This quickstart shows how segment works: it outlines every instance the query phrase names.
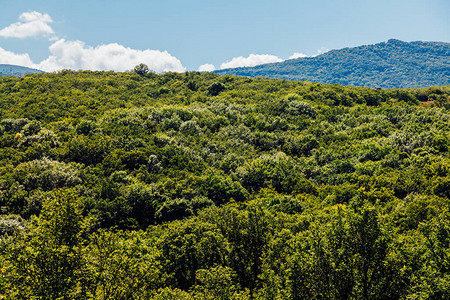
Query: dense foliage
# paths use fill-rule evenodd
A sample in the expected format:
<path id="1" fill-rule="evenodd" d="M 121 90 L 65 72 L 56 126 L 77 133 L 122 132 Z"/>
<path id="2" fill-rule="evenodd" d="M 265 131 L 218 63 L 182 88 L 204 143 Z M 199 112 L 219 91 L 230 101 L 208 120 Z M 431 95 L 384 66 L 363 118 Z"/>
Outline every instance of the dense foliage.
<path id="1" fill-rule="evenodd" d="M 0 298 L 17 299 L 248 299 L 448 299 L 450 287 L 450 167 L 449 152 L 450 86 L 405 90 L 380 90 L 313 83 L 228 76 L 194 72 L 156 75 L 142 66 L 129 73 L 63 71 L 59 73 L 0 78 Z"/>
<path id="2" fill-rule="evenodd" d="M 376 88 L 401 88 L 424 87 L 435 85 L 450 85 L 450 44 L 442 42 L 404 42 L 397 40 L 389 40 L 388 42 L 371 45 L 329 51 L 319 56 L 294 59 L 276 63 L 261 65 L 253 67 L 219 70 L 215 73 L 223 75 L 228 74 L 252 77 L 261 76 L 271 78 L 294 80 L 306 80 L 332 84 L 338 84 L 354 86 L 364 86 Z"/>

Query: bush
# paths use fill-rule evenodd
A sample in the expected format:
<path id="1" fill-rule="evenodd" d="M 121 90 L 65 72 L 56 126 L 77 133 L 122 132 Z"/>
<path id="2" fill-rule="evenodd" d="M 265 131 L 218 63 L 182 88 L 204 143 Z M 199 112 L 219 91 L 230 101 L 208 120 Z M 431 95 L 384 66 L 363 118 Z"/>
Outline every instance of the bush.
<path id="1" fill-rule="evenodd" d="M 295 116 L 296 115 L 303 115 L 308 117 L 315 118 L 317 114 L 316 111 L 309 103 L 301 101 L 293 101 L 289 103 L 288 113 Z"/>
<path id="2" fill-rule="evenodd" d="M 300 213 L 303 211 L 303 207 L 300 201 L 296 198 L 292 196 L 284 196 L 280 195 L 276 197 L 271 197 L 265 200 L 264 202 L 266 206 L 276 211 L 285 213 L 290 214 L 295 214 Z"/>
<path id="3" fill-rule="evenodd" d="M 18 230 L 22 230 L 26 227 L 24 225 L 24 221 L 20 216 L 16 215 L 0 215 L 0 239 L 5 235 L 10 235 L 14 233 L 14 232 Z"/>
<path id="4" fill-rule="evenodd" d="M 222 83 L 220 83 L 216 82 L 216 83 L 211 84 L 207 89 L 209 95 L 211 96 L 215 96 L 219 95 L 222 91 L 226 90 L 226 86 Z"/>
<path id="5" fill-rule="evenodd" d="M 25 125 L 26 125 L 31 121 L 25 118 L 20 118 L 18 119 L 3 119 L 0 123 L 6 132 L 20 132 Z"/>
<path id="6" fill-rule="evenodd" d="M 21 181 L 28 190 L 32 190 L 40 188 L 46 191 L 64 187 L 72 187 L 82 183 L 81 174 L 79 165 L 73 163 L 69 164 L 52 160 L 43 157 L 42 159 L 36 160 L 21 164 L 16 168 L 15 173 L 20 183 Z"/>
<path id="7" fill-rule="evenodd" d="M 155 213 L 155 219 L 159 222 L 163 222 L 183 219 L 192 215 L 193 214 L 190 206 L 188 202 L 184 199 L 174 199 L 176 200 L 171 200 L 163 203 Z"/>
<path id="8" fill-rule="evenodd" d="M 450 178 L 446 177 L 448 178 L 439 178 L 437 182 L 434 186 L 433 189 L 433 193 L 438 196 L 450 199 Z"/>

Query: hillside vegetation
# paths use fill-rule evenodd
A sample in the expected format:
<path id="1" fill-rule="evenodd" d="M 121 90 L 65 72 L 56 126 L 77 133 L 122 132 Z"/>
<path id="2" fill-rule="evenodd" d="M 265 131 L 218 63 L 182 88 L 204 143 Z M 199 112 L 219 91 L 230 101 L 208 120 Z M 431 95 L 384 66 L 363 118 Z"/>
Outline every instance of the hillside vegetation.
<path id="1" fill-rule="evenodd" d="M 259 77 L 278 78 L 292 80 L 306 80 L 331 84 L 338 84 L 354 86 L 365 86 L 375 88 L 402 88 L 425 87 L 436 85 L 450 85 L 450 43 L 436 42 L 404 42 L 392 39 L 387 42 L 351 48 L 332 50 L 316 57 L 310 57 L 288 60 L 278 63 L 261 65 L 253 67 L 219 70 L 214 72 L 222 75 L 229 74 L 252 77 Z"/>
<path id="2" fill-rule="evenodd" d="M 236 77 L 194 72 L 165 74 L 62 71 L 56 74 L 37 74 L 19 78 L 0 77 L 0 298 L 15 299 L 403 299 L 448 299 L 450 295 L 450 162 L 449 158 L 450 120 L 450 86 L 421 89 L 382 90 L 294 81 Z"/>

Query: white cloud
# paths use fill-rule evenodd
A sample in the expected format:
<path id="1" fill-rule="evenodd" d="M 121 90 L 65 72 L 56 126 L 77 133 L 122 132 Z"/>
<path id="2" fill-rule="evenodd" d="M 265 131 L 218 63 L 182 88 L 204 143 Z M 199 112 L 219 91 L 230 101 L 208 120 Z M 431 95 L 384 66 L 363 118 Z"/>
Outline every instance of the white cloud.
<path id="1" fill-rule="evenodd" d="M 0 64 L 8 64 L 32 67 L 34 66 L 32 61 L 28 54 L 17 54 L 6 50 L 0 47 Z"/>
<path id="2" fill-rule="evenodd" d="M 322 48 L 318 49 L 316 54 L 311 56 L 314 56 L 312 57 L 318 56 L 327 52 L 331 50 L 325 47 L 320 47 Z"/>
<path id="3" fill-rule="evenodd" d="M 261 55 L 251 54 L 247 57 L 243 57 L 243 56 L 233 58 L 232 60 L 221 64 L 220 68 L 223 69 L 231 68 L 244 67 L 251 67 L 262 64 L 278 62 L 284 61 L 283 60 L 276 56 L 272 55 L 266 55 L 268 54 Z"/>
<path id="4" fill-rule="evenodd" d="M 24 38 L 38 36 L 50 36 L 54 34 L 53 29 L 48 25 L 54 21 L 51 18 L 48 14 L 42 14 L 38 12 L 34 11 L 32 12 L 28 12 L 22 13 L 19 17 L 19 22 L 14 23 L 0 30 L 0 36 L 5 37 Z"/>
<path id="5" fill-rule="evenodd" d="M 307 57 L 309 56 L 303 53 L 302 53 L 297 52 L 295 53 L 288 58 L 288 59 L 292 59 L 301 58 Z"/>
<path id="6" fill-rule="evenodd" d="M 37 65 L 39 68 L 46 71 L 52 71 L 64 69 L 71 69 L 76 70 L 80 69 L 89 70 L 106 70 L 123 71 L 130 70 L 136 65 L 140 63 L 147 64 L 150 69 L 156 72 L 174 71 L 183 73 L 186 69 L 178 59 L 170 54 L 166 51 L 152 50 L 148 49 L 144 50 L 139 50 L 130 48 L 114 43 L 101 45 L 94 47 L 86 45 L 81 41 L 67 41 L 63 39 L 59 39 L 49 47 L 51 55 L 46 59 Z"/>
<path id="7" fill-rule="evenodd" d="M 216 69 L 214 65 L 210 64 L 204 64 L 199 66 L 198 71 L 203 72 L 211 72 L 215 70 Z"/>

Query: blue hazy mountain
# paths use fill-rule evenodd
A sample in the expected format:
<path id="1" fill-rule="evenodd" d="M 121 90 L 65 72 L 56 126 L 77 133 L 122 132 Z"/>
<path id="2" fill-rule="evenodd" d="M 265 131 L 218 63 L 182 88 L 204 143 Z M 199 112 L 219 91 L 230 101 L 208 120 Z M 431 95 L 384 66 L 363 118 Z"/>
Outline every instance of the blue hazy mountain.
<path id="1" fill-rule="evenodd" d="M 398 40 L 392 39 L 388 41 L 372 45 L 367 45 L 330 51 L 318 56 L 293 59 L 277 63 L 266 64 L 253 67 L 248 67 L 218 70 L 214 72 L 223 75 L 228 74 L 251 77 L 263 77 L 307 81 L 355 86 L 364 86 L 376 88 L 399 88 L 437 86 L 450 84 L 450 43 L 440 42 L 405 42 Z"/>
<path id="2" fill-rule="evenodd" d="M 12 76 L 19 77 L 28 74 L 40 73 L 44 73 L 43 71 L 26 67 L 19 66 L 15 65 L 4 64 L 0 64 L 0 76 Z"/>

